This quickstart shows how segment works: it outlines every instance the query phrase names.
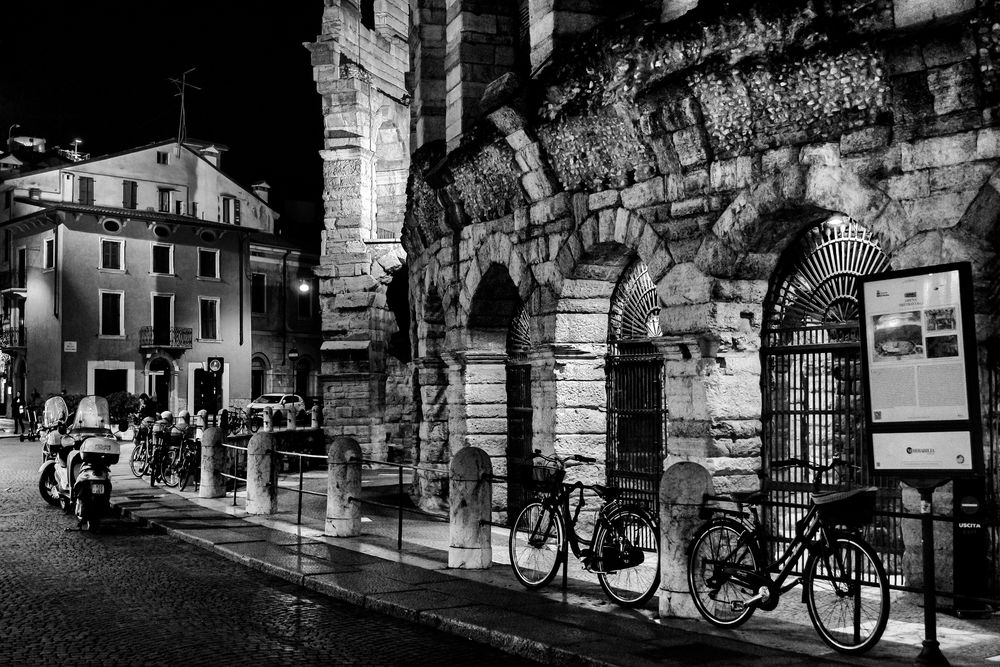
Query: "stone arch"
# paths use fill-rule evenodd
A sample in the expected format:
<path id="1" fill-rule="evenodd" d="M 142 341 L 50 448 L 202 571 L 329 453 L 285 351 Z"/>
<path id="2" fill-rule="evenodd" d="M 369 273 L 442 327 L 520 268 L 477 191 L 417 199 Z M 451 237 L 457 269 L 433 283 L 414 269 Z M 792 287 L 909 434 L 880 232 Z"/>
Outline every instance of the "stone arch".
<path id="1" fill-rule="evenodd" d="M 180 368 L 176 360 L 167 355 L 155 354 L 145 361 L 144 368 L 144 390 L 151 398 L 155 399 L 158 410 L 173 410 L 178 403 L 178 379 L 180 375 Z M 193 403 L 193 397 L 190 397 L 189 403 Z M 163 372 L 167 375 L 157 375 Z M 161 394 L 165 389 L 166 395 Z"/>
<path id="2" fill-rule="evenodd" d="M 373 186 L 375 238 L 399 240 L 401 236 L 406 206 L 406 188 L 409 171 L 408 141 L 402 134 L 397 123 L 386 106 L 379 110 L 376 120 L 374 148 L 374 173 Z"/>
<path id="3" fill-rule="evenodd" d="M 270 390 L 270 384 L 271 362 L 267 355 L 263 352 L 255 352 L 251 358 L 251 395 L 249 398 L 251 401 L 261 394 L 266 393 Z"/>

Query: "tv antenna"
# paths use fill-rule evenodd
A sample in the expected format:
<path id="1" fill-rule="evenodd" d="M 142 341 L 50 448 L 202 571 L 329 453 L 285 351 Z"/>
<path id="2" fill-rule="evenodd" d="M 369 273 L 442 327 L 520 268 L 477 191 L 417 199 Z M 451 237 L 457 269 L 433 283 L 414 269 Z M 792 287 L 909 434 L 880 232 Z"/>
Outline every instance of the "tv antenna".
<path id="1" fill-rule="evenodd" d="M 196 90 L 200 90 L 202 88 L 186 82 L 187 75 L 194 71 L 197 68 L 190 68 L 183 73 L 180 79 L 174 78 L 168 79 L 178 88 L 178 92 L 174 95 L 180 97 L 180 110 L 177 137 L 177 155 L 180 156 L 180 147 L 187 138 L 186 115 L 185 107 L 186 89 L 190 88 Z"/>

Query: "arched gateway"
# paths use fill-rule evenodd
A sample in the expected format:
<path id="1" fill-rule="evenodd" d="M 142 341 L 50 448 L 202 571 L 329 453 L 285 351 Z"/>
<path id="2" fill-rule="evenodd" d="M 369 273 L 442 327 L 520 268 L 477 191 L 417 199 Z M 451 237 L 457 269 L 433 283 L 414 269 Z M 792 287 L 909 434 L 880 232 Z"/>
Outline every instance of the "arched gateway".
<path id="1" fill-rule="evenodd" d="M 890 573 L 899 571 L 899 496 L 898 485 L 867 477 L 863 431 L 857 277 L 889 270 L 889 261 L 872 232 L 842 216 L 834 215 L 808 231 L 783 254 L 765 300 L 761 356 L 763 464 L 768 482 L 767 512 L 776 556 L 794 536 L 794 525 L 808 507 L 809 478 L 801 468 L 772 468 L 772 461 L 792 457 L 823 464 L 835 446 L 857 467 L 843 468 L 838 481 L 843 484 L 875 484 L 880 486 L 880 514 L 868 538 L 878 548 Z"/>

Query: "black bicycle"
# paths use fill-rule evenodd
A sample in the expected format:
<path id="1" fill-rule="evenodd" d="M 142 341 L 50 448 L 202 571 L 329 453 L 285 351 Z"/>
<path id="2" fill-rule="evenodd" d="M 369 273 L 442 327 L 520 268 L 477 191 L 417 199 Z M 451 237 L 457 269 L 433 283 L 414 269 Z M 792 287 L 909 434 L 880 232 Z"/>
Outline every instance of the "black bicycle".
<path id="1" fill-rule="evenodd" d="M 734 628 L 748 620 L 757 608 L 767 611 L 775 609 L 782 594 L 801 583 L 811 622 L 827 646 L 846 654 L 864 653 L 879 641 L 887 625 L 890 604 L 887 574 L 875 549 L 857 533 L 857 529 L 872 522 L 877 488 L 819 492 L 822 475 L 845 463 L 836 452 L 826 465 L 818 466 L 796 459 L 773 462 L 772 467 L 801 466 L 813 471 L 811 502 L 806 515 L 796 523 L 794 537 L 778 560 L 769 563 L 763 546 L 769 540 L 755 506 L 764 500 L 764 492 L 705 497 L 708 502 L 734 503 L 736 510 L 716 506 L 704 508 L 713 517 L 696 532 L 689 549 L 688 580 L 693 602 L 703 617 L 716 626 Z M 800 574 L 789 581 L 804 554 L 807 558 Z"/>
<path id="2" fill-rule="evenodd" d="M 592 464 L 597 460 L 576 454 L 564 457 L 543 455 L 536 451 L 532 459 L 544 459 L 546 466 L 529 464 L 520 468 L 521 484 L 542 494 L 541 499 L 526 505 L 518 515 L 510 532 L 509 553 L 513 572 L 520 583 L 530 589 L 540 588 L 552 582 L 559 567 L 568 557 L 567 545 L 588 571 L 594 572 L 607 596 L 620 606 L 635 607 L 643 605 L 654 595 L 659 584 L 659 535 L 656 523 L 643 507 L 623 502 L 619 497 L 621 491 L 596 484 L 587 486 L 578 481 L 572 484 L 563 483 L 566 467 L 575 465 Z M 577 533 L 578 520 L 585 503 L 584 490 L 591 490 L 604 501 L 590 538 Z M 571 497 L 578 495 L 571 512 Z"/>

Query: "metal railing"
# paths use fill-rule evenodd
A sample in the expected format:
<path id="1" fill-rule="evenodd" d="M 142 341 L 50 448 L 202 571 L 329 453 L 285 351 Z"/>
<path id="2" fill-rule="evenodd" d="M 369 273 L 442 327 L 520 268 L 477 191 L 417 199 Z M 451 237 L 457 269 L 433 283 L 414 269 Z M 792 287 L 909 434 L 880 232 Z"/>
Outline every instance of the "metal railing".
<path id="1" fill-rule="evenodd" d="M 301 525 L 303 495 L 311 495 L 326 498 L 328 494 L 324 492 L 320 492 L 304 489 L 304 459 L 322 460 L 325 464 L 328 460 L 328 455 L 311 454 L 300 452 L 271 450 L 273 459 L 272 472 L 272 483 L 277 491 L 283 490 L 296 492 L 298 496 L 296 525 Z M 281 457 L 297 458 L 298 474 L 298 487 L 290 486 L 280 484 L 277 478 L 278 474 L 278 467 Z"/>
<path id="2" fill-rule="evenodd" d="M 139 348 L 154 347 L 159 347 L 181 349 L 191 349 L 193 345 L 193 329 L 189 327 L 164 327 L 144 326 L 139 328 Z"/>
<path id="3" fill-rule="evenodd" d="M 240 481 L 246 486 L 248 481 L 247 477 L 238 477 L 238 465 L 241 451 L 244 458 L 244 470 L 246 470 L 248 461 L 247 450 L 247 446 L 240 446 L 223 441 L 222 446 L 231 451 L 232 458 L 231 473 L 222 472 L 218 473 L 224 478 L 233 480 L 233 506 L 237 506 L 237 494 Z M 240 439 L 238 436 L 229 439 Z"/>
<path id="4" fill-rule="evenodd" d="M 395 505 L 351 496 L 350 501 L 365 505 L 369 505 L 397 511 L 397 550 L 402 552 L 403 522 L 404 512 L 424 516 L 434 521 L 449 522 L 450 516 L 437 514 L 414 508 L 403 507 L 402 498 L 404 493 L 403 480 L 403 470 L 408 469 L 415 471 L 421 470 L 438 474 L 448 471 L 408 464 L 362 458 L 360 463 L 371 465 L 382 465 L 397 468 L 398 476 L 398 494 L 399 502 Z"/>

